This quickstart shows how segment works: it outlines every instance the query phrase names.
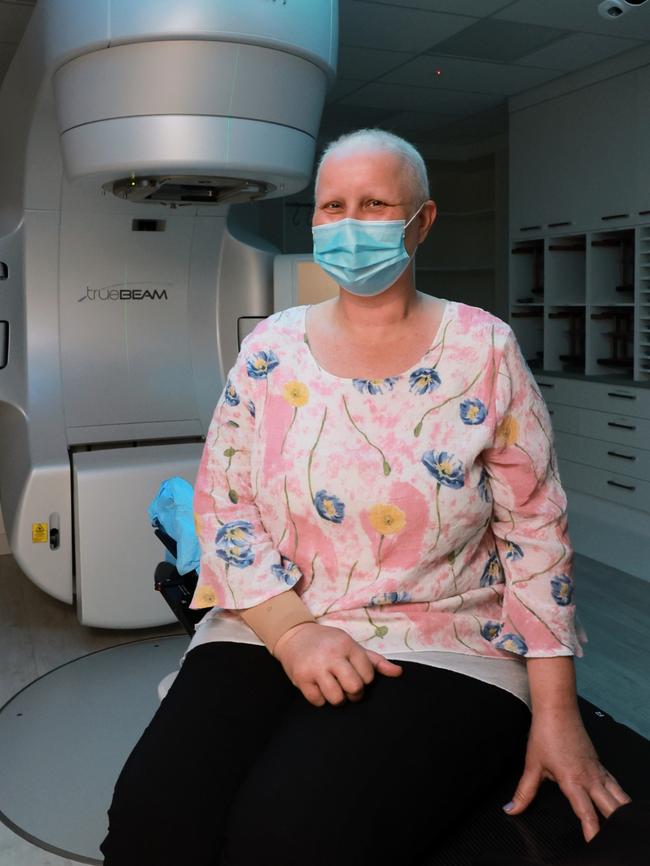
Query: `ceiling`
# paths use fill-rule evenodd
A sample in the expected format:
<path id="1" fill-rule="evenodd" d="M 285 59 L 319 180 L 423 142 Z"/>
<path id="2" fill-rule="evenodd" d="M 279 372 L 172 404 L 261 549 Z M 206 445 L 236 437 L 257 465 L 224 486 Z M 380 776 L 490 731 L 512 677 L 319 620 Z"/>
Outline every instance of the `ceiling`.
<path id="1" fill-rule="evenodd" d="M 381 126 L 405 136 L 421 146 L 434 142 L 452 146 L 471 144 L 504 132 L 507 127 L 507 97 L 650 42 L 650 2 L 616 19 L 605 20 L 597 14 L 598 0 L 340 0 L 340 50 L 338 78 L 328 97 L 321 130 L 322 137 L 329 138 L 358 126 Z M 0 77 L 1 81 L 37 0 L 0 0 Z"/>

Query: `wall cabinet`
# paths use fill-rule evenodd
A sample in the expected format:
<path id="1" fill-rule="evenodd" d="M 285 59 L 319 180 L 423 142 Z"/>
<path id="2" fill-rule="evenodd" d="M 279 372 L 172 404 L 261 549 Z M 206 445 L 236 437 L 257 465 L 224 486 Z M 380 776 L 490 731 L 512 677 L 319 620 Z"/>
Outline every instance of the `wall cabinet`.
<path id="1" fill-rule="evenodd" d="M 552 417 L 561 478 L 569 496 L 569 520 L 577 550 L 650 580 L 650 341 L 650 67 L 643 67 L 517 111 L 510 114 L 510 321 L 546 400 Z"/>
<path id="2" fill-rule="evenodd" d="M 645 150 L 641 142 L 647 142 L 650 123 L 650 71 L 644 68 L 597 83 L 512 113 L 510 117 L 510 146 L 511 234 L 522 238 L 534 232 L 581 230 L 600 225 L 604 228 L 638 223 L 640 209 L 649 211 L 645 219 L 650 220 L 650 149 Z M 648 192 L 640 200 L 638 192 L 640 185 Z"/>
<path id="3" fill-rule="evenodd" d="M 637 214 L 645 220 L 650 220 L 650 67 L 643 67 L 637 71 L 637 86 L 635 96 L 636 122 L 636 133 L 632 157 L 634 166 L 636 196 L 635 207 Z"/>

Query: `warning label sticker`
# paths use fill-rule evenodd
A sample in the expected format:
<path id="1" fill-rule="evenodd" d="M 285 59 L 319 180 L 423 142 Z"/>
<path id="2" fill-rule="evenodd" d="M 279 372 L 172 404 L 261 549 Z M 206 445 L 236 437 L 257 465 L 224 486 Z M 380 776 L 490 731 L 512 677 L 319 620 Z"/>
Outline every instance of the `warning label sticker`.
<path id="1" fill-rule="evenodd" d="M 32 543 L 47 543 L 49 539 L 48 527 L 48 523 L 32 523 Z"/>

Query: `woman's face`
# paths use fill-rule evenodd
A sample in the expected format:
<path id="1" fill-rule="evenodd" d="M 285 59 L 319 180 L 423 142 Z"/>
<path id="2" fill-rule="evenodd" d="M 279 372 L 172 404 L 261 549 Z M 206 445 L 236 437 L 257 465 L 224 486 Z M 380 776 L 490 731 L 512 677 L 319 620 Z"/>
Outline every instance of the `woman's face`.
<path id="1" fill-rule="evenodd" d="M 318 185 L 315 196 L 315 207 L 312 225 L 317 226 L 347 218 L 363 220 L 409 220 L 422 204 L 421 200 L 416 201 L 401 159 L 393 153 L 377 151 L 367 151 L 341 156 L 333 155 L 327 158 L 321 168 Z M 424 239 L 435 217 L 435 204 L 428 201 L 419 215 L 406 229 L 405 244 L 409 254 Z"/>

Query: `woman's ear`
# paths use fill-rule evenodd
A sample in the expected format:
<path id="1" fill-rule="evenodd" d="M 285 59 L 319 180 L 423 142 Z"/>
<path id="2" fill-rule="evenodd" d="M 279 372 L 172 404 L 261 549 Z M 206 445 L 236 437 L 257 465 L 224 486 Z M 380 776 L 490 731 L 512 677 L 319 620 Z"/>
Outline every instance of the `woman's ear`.
<path id="1" fill-rule="evenodd" d="M 423 205 L 416 222 L 418 230 L 418 245 L 424 241 L 437 217 L 437 208 L 436 203 L 432 200 L 427 200 Z"/>

